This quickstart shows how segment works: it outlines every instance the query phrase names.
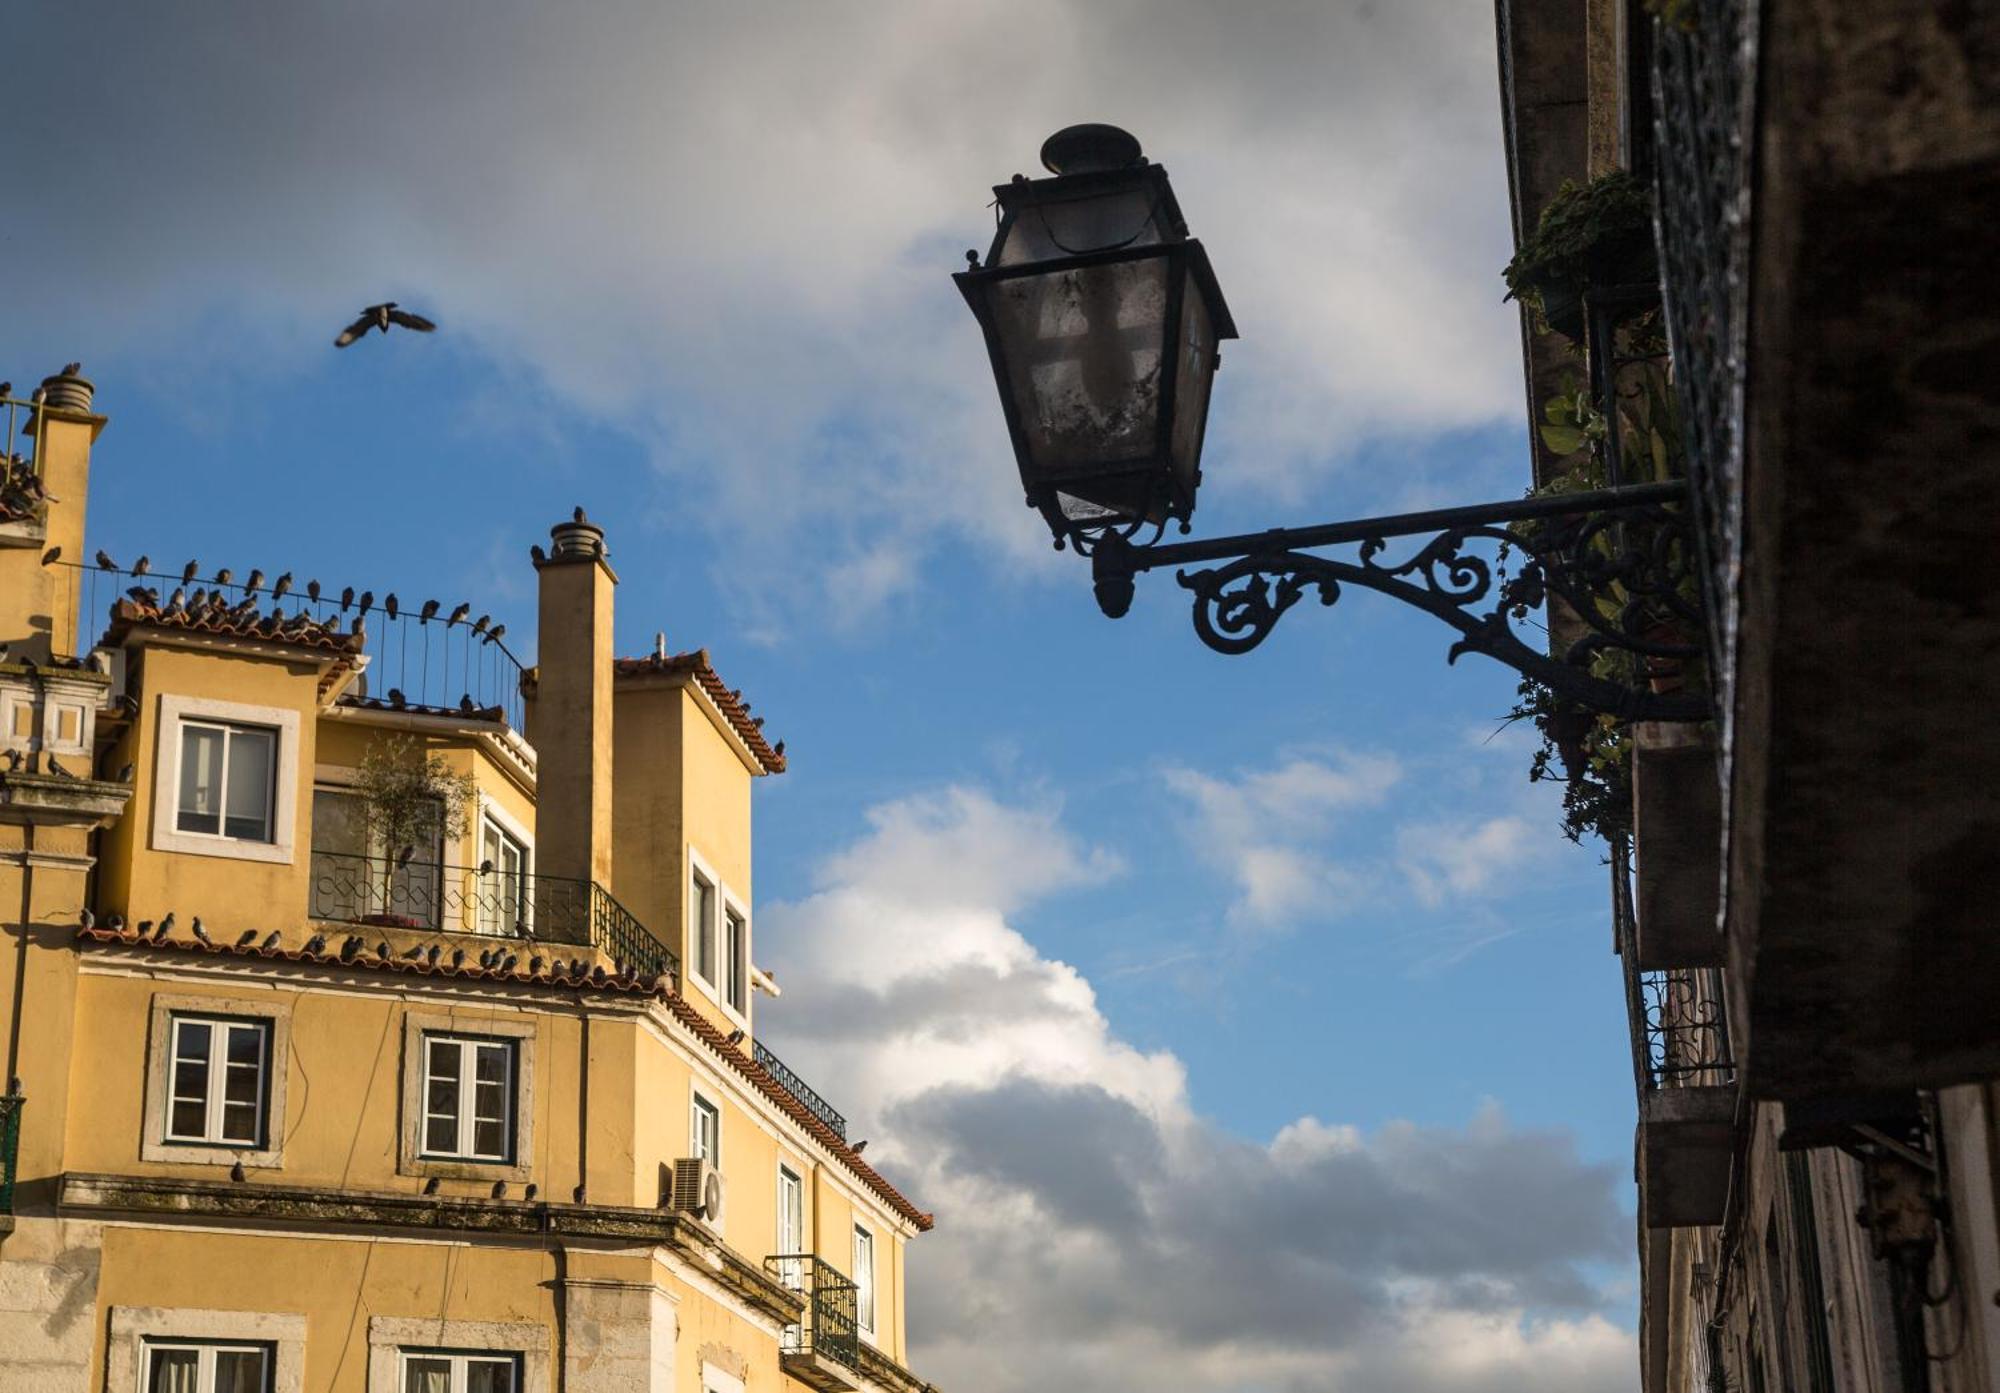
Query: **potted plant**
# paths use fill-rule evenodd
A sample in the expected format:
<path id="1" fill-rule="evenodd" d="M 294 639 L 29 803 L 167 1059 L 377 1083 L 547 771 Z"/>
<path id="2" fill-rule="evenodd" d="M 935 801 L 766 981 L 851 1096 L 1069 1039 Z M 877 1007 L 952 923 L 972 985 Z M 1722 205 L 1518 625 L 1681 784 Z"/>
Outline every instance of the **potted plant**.
<path id="1" fill-rule="evenodd" d="M 1652 199 L 1649 187 L 1625 171 L 1615 171 L 1581 185 L 1566 180 L 1542 212 L 1533 234 L 1524 240 L 1503 273 L 1509 288 L 1508 297 L 1528 305 L 1549 328 L 1579 342 L 1585 331 L 1584 297 L 1592 290 L 1656 280 L 1657 271 L 1652 232 Z"/>
<path id="2" fill-rule="evenodd" d="M 1587 833 L 1609 841 L 1630 831 L 1632 810 L 1630 741 L 1625 727 L 1613 717 L 1596 714 L 1564 700 L 1532 678 L 1523 678 L 1518 688 L 1518 703 L 1503 719 L 1503 724 L 1525 719 L 1533 723 L 1542 739 L 1530 767 L 1530 781 L 1561 779 L 1564 784 L 1562 830 L 1570 840 L 1580 843 Z"/>
<path id="3" fill-rule="evenodd" d="M 399 735 L 375 741 L 365 752 L 359 766 L 356 788 L 364 804 L 370 841 L 384 850 L 379 897 L 382 911 L 365 917 L 363 923 L 420 929 L 431 926 L 421 917 L 391 912 L 395 876 L 412 861 L 417 848 L 442 839 L 453 842 L 465 834 L 477 786 L 471 775 L 454 770 L 442 756 L 427 751 L 415 738 Z"/>

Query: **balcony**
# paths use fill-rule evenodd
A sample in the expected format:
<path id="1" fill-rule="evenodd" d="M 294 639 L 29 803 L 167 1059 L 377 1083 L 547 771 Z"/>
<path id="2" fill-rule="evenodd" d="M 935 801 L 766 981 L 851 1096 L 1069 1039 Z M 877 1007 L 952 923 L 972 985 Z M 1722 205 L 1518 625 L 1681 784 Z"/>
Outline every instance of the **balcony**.
<path id="1" fill-rule="evenodd" d="M 308 912 L 313 919 L 414 930 L 473 934 L 543 943 L 594 947 L 627 970 L 642 975 L 679 975 L 678 957 L 595 881 L 410 861 L 401 865 L 390 859 L 317 849 L 312 854 Z"/>
<path id="2" fill-rule="evenodd" d="M 1629 849 L 1622 841 L 1614 846 L 1612 859 L 1614 923 L 1624 973 L 1639 1112 L 1637 1162 L 1643 1220 L 1650 1229 L 1720 1224 L 1728 1191 L 1735 1146 L 1736 1072 L 1728 1031 L 1721 970 L 1713 968 L 1646 969 L 1639 959 L 1641 924 L 1635 915 Z"/>
<path id="3" fill-rule="evenodd" d="M 10 1232 L 14 1226 L 14 1200 L 20 1138 L 21 1116 L 25 1099 L 17 1095 L 0 1096 L 0 1234 Z"/>
<path id="4" fill-rule="evenodd" d="M 826 1124 L 842 1141 L 846 1142 L 846 1125 L 844 1117 L 812 1089 L 777 1056 L 760 1042 L 753 1042 L 753 1058 L 768 1072 L 810 1113 Z"/>
<path id="5" fill-rule="evenodd" d="M 766 1257 L 764 1267 L 784 1285 L 806 1299 L 801 1324 L 785 1327 L 781 1344 L 781 1367 L 786 1375 L 822 1393 L 845 1393 L 861 1383 L 857 1370 L 860 1362 L 857 1314 L 857 1284 L 829 1264 L 811 1254 L 788 1254 Z"/>

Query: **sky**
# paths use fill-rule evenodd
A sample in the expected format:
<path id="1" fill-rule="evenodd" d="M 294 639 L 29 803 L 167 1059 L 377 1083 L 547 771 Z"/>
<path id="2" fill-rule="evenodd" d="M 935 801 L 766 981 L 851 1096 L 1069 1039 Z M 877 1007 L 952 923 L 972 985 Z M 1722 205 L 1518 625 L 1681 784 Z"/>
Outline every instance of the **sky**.
<path id="1" fill-rule="evenodd" d="M 1170 575 L 1145 576 L 1128 618 L 1100 617 L 1083 567 L 1023 506 L 981 341 L 948 275 L 991 238 L 990 194 L 1064 124 L 1117 122 L 1166 167 L 1243 331 L 1216 379 L 1198 535 L 1516 496 L 1529 482 L 1516 320 L 1497 274 L 1510 252 L 1491 5 L 1437 0 L 1025 0 L 991 3 L 60 5 L 31 0 L 10 24 L 10 143 L 0 375 L 23 384 L 80 359 L 111 422 L 97 448 L 88 545 L 473 601 L 533 652 L 532 544 L 579 504 L 605 526 L 617 573 L 620 652 L 703 647 L 785 741 L 792 768 L 757 789 L 756 955 L 784 986 L 758 1031 L 847 1116 L 879 1166 L 940 1218 L 910 1254 L 910 1365 L 951 1393 L 1039 1388 L 1609 1393 L 1635 1388 L 1631 1072 L 1600 854 L 1562 840 L 1554 790 L 1531 784 L 1508 672 L 1477 656 L 1447 667 L 1448 629 L 1371 594 L 1300 606 L 1256 653 L 1225 659 L 1200 646 Z M 392 297 L 440 321 L 440 332 L 330 344 L 357 308 Z"/>

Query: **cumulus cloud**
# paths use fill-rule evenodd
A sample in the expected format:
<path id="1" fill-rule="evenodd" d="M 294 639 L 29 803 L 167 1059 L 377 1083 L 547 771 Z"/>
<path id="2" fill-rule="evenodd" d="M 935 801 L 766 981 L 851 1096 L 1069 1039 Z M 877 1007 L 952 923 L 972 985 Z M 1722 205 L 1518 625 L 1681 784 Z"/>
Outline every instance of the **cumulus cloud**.
<path id="1" fill-rule="evenodd" d="M 1119 120 L 1173 170 L 1193 226 L 1209 245 L 1247 338 L 1230 351 L 1214 417 L 1211 483 L 1296 495 L 1357 447 L 1491 422 L 1519 410 L 1514 323 L 1495 293 L 1507 240 L 1490 20 L 1458 3 L 1212 5 L 1201 0 L 1023 0 L 1019 3 L 722 6 L 614 0 L 584 5 L 362 1 L 340 5 L 31 5 L 11 32 L 15 52 L 43 55 L 9 76 L 16 147 L 33 153 L 34 182 L 9 201 L 9 348 L 29 364 L 75 351 L 213 407 L 218 393 L 304 368 L 357 303 L 397 293 L 435 312 L 493 385 L 456 409 L 536 438 L 557 402 L 641 441 L 686 518 L 727 538 L 736 587 L 756 599 L 863 608 L 903 593 L 940 534 L 972 540 L 1009 567 L 1053 564 L 1019 500 L 979 340 L 945 275 L 990 234 L 986 187 L 1032 165 L 1041 138 L 1074 119 Z M 833 572 L 845 586 L 800 585 Z"/>
<path id="2" fill-rule="evenodd" d="M 1400 827 L 1397 837 L 1398 860 L 1420 902 L 1433 908 L 1451 898 L 1480 895 L 1547 849 L 1546 826 L 1512 813 L 1472 820 L 1451 820 Z"/>
<path id="3" fill-rule="evenodd" d="M 1235 924 L 1262 927 L 1285 924 L 1308 912 L 1329 913 L 1362 894 L 1367 875 L 1329 853 L 1324 846 L 1338 815 L 1379 805 L 1402 777 L 1401 766 L 1391 755 L 1339 752 L 1290 756 L 1271 768 L 1220 776 L 1178 765 L 1161 771 L 1167 788 L 1187 803 L 1186 832 L 1197 852 L 1232 878 L 1239 892 L 1228 913 Z"/>
<path id="4" fill-rule="evenodd" d="M 760 956 L 784 965 L 787 995 L 760 1016 L 760 1032 L 837 1087 L 857 1134 L 871 1137 L 870 1158 L 941 1215 L 938 1229 L 913 1245 L 909 1271 L 912 1362 L 922 1375 L 967 1393 L 1005 1393 L 1057 1385 L 1120 1390 L 1394 1390 L 1398 1393 L 1608 1393 L 1633 1386 L 1631 1337 L 1603 1317 L 1609 1298 L 1590 1274 L 1629 1253 L 1629 1223 L 1617 1212 L 1615 1167 L 1583 1162 L 1566 1133 L 1520 1129 L 1491 1105 L 1454 1129 L 1399 1123 L 1371 1131 L 1305 1116 L 1264 1141 L 1235 1137 L 1201 1117 L 1173 1054 L 1137 1049 L 1111 1028 L 1085 978 L 1032 946 L 1011 922 L 1052 889 L 1110 872 L 1111 860 L 1073 841 L 1049 806 L 1015 806 L 964 787 L 884 804 L 857 843 L 828 860 L 818 891 L 798 903 L 762 906 Z"/>

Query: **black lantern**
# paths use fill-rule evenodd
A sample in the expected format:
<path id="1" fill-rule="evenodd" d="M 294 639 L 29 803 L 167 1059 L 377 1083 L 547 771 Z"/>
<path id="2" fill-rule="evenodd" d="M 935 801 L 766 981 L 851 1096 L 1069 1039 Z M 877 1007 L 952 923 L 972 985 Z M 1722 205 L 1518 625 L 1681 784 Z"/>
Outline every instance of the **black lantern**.
<path id="1" fill-rule="evenodd" d="M 1183 531 L 1194 509 L 1202 442 L 1220 340 L 1238 336 L 1203 247 L 1189 237 L 1164 169 L 1145 160 L 1134 137 L 1110 125 L 1079 125 L 1050 136 L 1040 155 L 1053 177 L 1031 181 L 1022 175 L 995 189 L 1000 222 L 984 267 L 968 252 L 969 268 L 954 277 L 984 332 L 1029 505 L 1040 509 L 1060 541 L 1081 532 L 1181 519 Z"/>

